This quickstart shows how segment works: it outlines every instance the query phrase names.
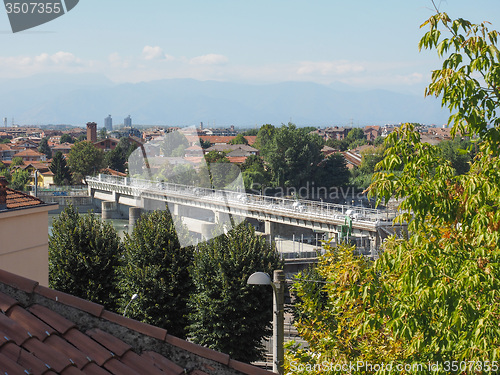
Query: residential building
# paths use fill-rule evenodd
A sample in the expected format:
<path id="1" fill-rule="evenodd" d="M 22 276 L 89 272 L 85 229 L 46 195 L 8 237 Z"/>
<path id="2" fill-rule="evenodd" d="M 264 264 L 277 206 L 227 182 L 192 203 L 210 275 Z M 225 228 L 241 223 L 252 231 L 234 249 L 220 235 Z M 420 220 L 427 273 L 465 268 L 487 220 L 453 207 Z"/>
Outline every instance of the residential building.
<path id="1" fill-rule="evenodd" d="M 14 154 L 13 158 L 14 157 L 20 157 L 25 163 L 28 162 L 43 162 L 47 160 L 47 158 L 45 154 L 39 152 L 32 149 L 28 149 Z"/>
<path id="2" fill-rule="evenodd" d="M 7 181 L 0 176 L 0 236 L 1 240 L 0 253 L 0 267 L 25 277 L 38 281 L 41 285 L 48 286 L 48 211 L 59 208 L 57 204 L 46 204 L 38 198 L 7 188 Z"/>
<path id="3" fill-rule="evenodd" d="M 106 152 L 115 149 L 119 142 L 119 139 L 115 138 L 107 138 L 96 142 L 94 142 L 94 146 L 97 148 L 102 150 Z"/>

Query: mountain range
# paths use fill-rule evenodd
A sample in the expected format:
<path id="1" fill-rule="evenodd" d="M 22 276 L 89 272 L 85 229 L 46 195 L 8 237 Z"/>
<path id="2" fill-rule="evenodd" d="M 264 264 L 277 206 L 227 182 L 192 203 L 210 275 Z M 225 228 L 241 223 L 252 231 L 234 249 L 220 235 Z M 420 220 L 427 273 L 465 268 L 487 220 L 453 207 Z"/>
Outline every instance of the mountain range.
<path id="1" fill-rule="evenodd" d="M 104 118 L 111 114 L 115 125 L 122 124 L 125 117 L 130 114 L 134 124 L 174 126 L 197 125 L 201 122 L 210 127 L 225 127 L 231 125 L 242 128 L 268 123 L 277 125 L 291 121 L 299 126 L 366 125 L 396 124 L 403 122 L 413 122 L 442 125 L 447 122 L 448 112 L 441 108 L 439 99 L 382 90 L 361 91 L 343 84 L 324 85 L 307 82 L 286 82 L 271 84 L 249 84 L 213 81 L 199 81 L 191 79 L 173 79 L 134 83 L 114 83 L 101 76 L 88 74 L 67 76 L 47 75 L 0 81 L 0 117 L 8 117 L 8 123 L 24 125 L 63 124 L 82 125 L 92 120 L 103 127 Z"/>

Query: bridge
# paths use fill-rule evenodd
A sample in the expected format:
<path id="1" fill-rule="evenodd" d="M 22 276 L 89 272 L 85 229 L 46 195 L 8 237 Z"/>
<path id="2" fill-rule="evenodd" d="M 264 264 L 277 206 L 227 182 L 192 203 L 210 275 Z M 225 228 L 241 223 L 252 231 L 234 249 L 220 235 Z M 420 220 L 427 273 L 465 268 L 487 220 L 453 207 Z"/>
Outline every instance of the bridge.
<path id="1" fill-rule="evenodd" d="M 103 218 L 109 217 L 122 206 L 128 206 L 132 225 L 132 218 L 137 218 L 139 209 L 150 210 L 156 208 L 166 208 L 167 203 L 173 213 L 180 216 L 193 233 L 199 233 L 203 239 L 217 224 L 223 215 L 250 219 L 267 236 L 272 240 L 279 238 L 295 236 L 295 232 L 303 237 L 305 233 L 309 233 L 310 237 L 319 234 L 326 236 L 335 244 L 345 239 L 346 234 L 351 242 L 355 242 L 360 252 L 374 258 L 378 257 L 378 250 L 382 241 L 397 230 L 392 221 L 396 213 L 392 211 L 364 207 L 259 195 L 235 191 L 207 189 L 198 187 L 124 177 L 101 175 L 94 177 L 87 177 L 89 195 L 102 201 Z"/>

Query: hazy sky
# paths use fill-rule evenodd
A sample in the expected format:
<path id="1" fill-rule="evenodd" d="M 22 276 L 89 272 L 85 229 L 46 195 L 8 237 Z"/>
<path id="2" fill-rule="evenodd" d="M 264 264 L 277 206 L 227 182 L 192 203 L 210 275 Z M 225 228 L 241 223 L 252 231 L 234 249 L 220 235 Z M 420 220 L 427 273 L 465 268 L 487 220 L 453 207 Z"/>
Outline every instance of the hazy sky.
<path id="1" fill-rule="evenodd" d="M 435 52 L 418 52 L 417 44 L 424 31 L 418 27 L 433 13 L 430 0 L 205 0 L 81 0 L 74 9 L 62 17 L 33 29 L 15 34 L 11 32 L 5 9 L 0 14 L 0 78 L 24 77 L 39 73 L 56 72 L 76 73 L 83 72 L 101 74 L 116 82 L 136 82 L 167 78 L 188 78 L 263 83 L 286 81 L 309 81 L 326 84 L 340 82 L 362 88 L 384 88 L 402 91 L 421 92 L 429 78 L 431 69 L 440 67 Z M 462 17 L 475 22 L 490 21 L 492 28 L 500 29 L 500 0 L 449 0 L 441 2 L 440 8 L 453 18 Z"/>

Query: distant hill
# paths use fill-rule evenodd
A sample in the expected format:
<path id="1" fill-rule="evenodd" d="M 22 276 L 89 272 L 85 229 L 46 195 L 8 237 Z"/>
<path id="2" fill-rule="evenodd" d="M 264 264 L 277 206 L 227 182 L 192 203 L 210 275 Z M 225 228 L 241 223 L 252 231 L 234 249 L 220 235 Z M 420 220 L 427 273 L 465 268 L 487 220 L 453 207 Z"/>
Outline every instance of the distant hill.
<path id="1" fill-rule="evenodd" d="M 13 117 L 16 123 L 33 125 L 50 123 L 55 124 L 62 123 L 80 125 L 93 120 L 101 127 L 107 114 L 112 114 L 114 124 L 120 124 L 127 115 L 131 115 L 134 123 L 178 126 L 199 124 L 202 120 L 205 125 L 248 127 L 269 123 L 277 125 L 291 121 L 300 126 L 310 126 L 345 125 L 351 122 L 355 125 L 361 125 L 412 122 L 441 125 L 447 121 L 447 112 L 441 108 L 439 100 L 381 90 L 365 91 L 351 90 L 344 85 L 325 85 L 303 82 L 286 82 L 274 84 L 258 85 L 211 81 L 199 81 L 191 79 L 171 79 L 137 83 L 113 84 L 104 77 L 87 75 L 83 76 L 38 76 L 27 79 L 11 80 L 0 82 L 0 117 L 7 117 L 10 122 Z"/>

